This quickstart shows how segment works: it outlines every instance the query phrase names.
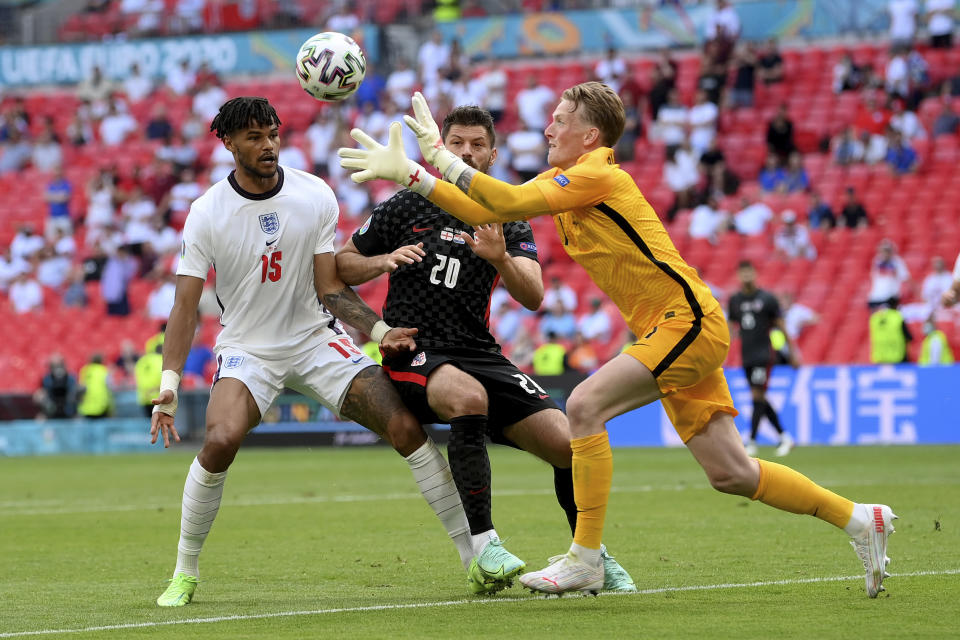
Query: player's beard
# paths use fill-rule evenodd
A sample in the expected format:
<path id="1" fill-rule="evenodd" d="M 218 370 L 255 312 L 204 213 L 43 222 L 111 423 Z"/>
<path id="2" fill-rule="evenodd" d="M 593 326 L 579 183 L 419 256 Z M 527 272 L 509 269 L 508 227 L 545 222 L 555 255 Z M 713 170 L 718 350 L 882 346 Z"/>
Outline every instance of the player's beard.
<path id="1" fill-rule="evenodd" d="M 252 176 L 261 179 L 270 179 L 276 176 L 278 164 L 275 160 L 272 171 L 268 172 L 261 171 L 254 166 L 247 163 L 238 157 L 238 162 L 241 168 Z"/>
<path id="2" fill-rule="evenodd" d="M 476 170 L 484 174 L 488 173 L 488 170 L 491 163 L 489 159 L 482 165 L 478 165 L 477 161 L 476 161 L 472 156 L 468 159 L 461 158 L 467 165 Z"/>

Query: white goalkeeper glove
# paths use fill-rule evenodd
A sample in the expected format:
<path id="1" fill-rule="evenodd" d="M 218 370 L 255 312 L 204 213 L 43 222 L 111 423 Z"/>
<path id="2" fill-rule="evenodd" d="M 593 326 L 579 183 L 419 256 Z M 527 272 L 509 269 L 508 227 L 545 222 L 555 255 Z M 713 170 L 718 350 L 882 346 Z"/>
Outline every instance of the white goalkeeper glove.
<path id="1" fill-rule="evenodd" d="M 420 92 L 416 92 L 411 100 L 416 118 L 404 114 L 404 120 L 408 126 L 415 134 L 424 159 L 439 170 L 446 180 L 455 184 L 459 177 L 468 166 L 465 162 L 456 155 L 445 148 L 437 125 L 432 115 L 426 100 Z"/>
<path id="2" fill-rule="evenodd" d="M 436 179 L 417 163 L 407 158 L 402 145 L 401 136 L 402 127 L 398 121 L 390 125 L 388 142 L 386 146 L 380 144 L 359 128 L 352 129 L 351 137 L 366 148 L 338 148 L 341 166 L 345 169 L 357 169 L 350 177 L 356 184 L 379 178 L 390 180 L 425 197 L 432 192 Z"/>

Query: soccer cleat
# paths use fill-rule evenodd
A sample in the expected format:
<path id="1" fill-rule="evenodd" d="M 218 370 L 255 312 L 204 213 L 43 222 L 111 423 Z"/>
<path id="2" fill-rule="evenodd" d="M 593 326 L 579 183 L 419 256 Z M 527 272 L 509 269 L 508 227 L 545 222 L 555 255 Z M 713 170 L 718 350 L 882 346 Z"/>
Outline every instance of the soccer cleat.
<path id="1" fill-rule="evenodd" d="M 780 443 L 775 452 L 775 455 L 779 457 L 783 457 L 789 454 L 795 444 L 793 439 L 790 434 L 784 431 L 782 434 Z"/>
<path id="2" fill-rule="evenodd" d="M 758 451 L 757 445 L 754 440 L 749 440 L 745 445 L 745 450 L 748 456 L 753 457 L 757 455 Z"/>
<path id="3" fill-rule="evenodd" d="M 626 570 L 617 562 L 613 556 L 609 555 L 605 546 L 601 544 L 601 557 L 603 562 L 604 578 L 603 590 L 615 592 L 628 593 L 637 591 L 636 585 Z"/>
<path id="4" fill-rule="evenodd" d="M 493 594 L 505 588 L 512 586 L 514 577 L 525 569 L 525 563 L 503 547 L 503 542 L 496 538 L 491 538 L 479 555 L 472 560 L 468 572 L 468 578 L 473 594 Z"/>
<path id="5" fill-rule="evenodd" d="M 197 577 L 187 575 L 183 573 L 178 573 L 169 581 L 170 583 L 166 590 L 157 599 L 157 605 L 164 607 L 178 607 L 183 606 L 191 602 L 196 588 L 199 581 Z"/>
<path id="6" fill-rule="evenodd" d="M 572 591 L 588 592 L 595 595 L 605 587 L 604 572 L 604 562 L 595 567 L 579 560 L 569 552 L 565 554 L 549 558 L 550 565 L 543 570 L 522 575 L 519 582 L 532 591 L 553 594 L 560 594 Z"/>
<path id="7" fill-rule="evenodd" d="M 889 577 L 886 568 L 890 560 L 886 555 L 887 540 L 890 534 L 895 533 L 892 521 L 898 518 L 887 505 L 856 505 L 866 508 L 870 517 L 870 523 L 864 533 L 852 539 L 851 544 L 862 562 L 865 570 L 865 583 L 868 596 L 875 599 L 880 592 L 885 590 L 882 584 L 884 578 Z"/>

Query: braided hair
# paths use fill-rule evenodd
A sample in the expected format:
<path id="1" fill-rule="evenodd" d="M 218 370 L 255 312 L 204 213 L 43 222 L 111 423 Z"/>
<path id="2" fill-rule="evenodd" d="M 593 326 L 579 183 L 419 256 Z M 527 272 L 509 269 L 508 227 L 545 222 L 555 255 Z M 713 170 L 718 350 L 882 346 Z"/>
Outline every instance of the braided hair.
<path id="1" fill-rule="evenodd" d="M 215 133 L 217 138 L 222 139 L 235 131 L 249 127 L 254 123 L 263 126 L 281 125 L 281 123 L 275 110 L 266 98 L 245 96 L 231 99 L 222 105 L 211 123 L 210 131 Z"/>

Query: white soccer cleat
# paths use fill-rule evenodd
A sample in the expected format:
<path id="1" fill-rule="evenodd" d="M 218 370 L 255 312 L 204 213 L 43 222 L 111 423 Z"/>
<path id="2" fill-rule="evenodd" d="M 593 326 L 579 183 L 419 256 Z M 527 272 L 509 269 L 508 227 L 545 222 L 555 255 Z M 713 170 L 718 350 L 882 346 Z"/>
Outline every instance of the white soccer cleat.
<path id="1" fill-rule="evenodd" d="M 599 566 L 592 566 L 585 562 L 579 560 L 569 553 L 549 558 L 551 564 L 543 570 L 524 574 L 520 578 L 520 582 L 526 587 L 534 591 L 552 594 L 560 594 L 572 591 L 588 592 L 595 595 L 604 588 L 604 570 L 602 562 Z"/>
<path id="2" fill-rule="evenodd" d="M 784 431 L 782 434 L 780 443 L 775 452 L 776 457 L 783 457 L 789 454 L 792 449 L 796 444 L 790 434 Z"/>
<path id="3" fill-rule="evenodd" d="M 892 522 L 898 518 L 887 505 L 861 505 L 857 504 L 855 508 L 865 508 L 870 516 L 870 523 L 862 534 L 852 539 L 851 543 L 864 566 L 866 590 L 869 597 L 876 598 L 879 593 L 885 590 L 882 584 L 884 578 L 889 577 L 886 568 L 890 560 L 886 555 L 887 540 L 890 534 L 894 533 L 894 528 Z"/>
<path id="4" fill-rule="evenodd" d="M 750 440 L 744 445 L 747 456 L 754 457 L 758 454 L 758 449 L 756 444 L 754 440 Z"/>

